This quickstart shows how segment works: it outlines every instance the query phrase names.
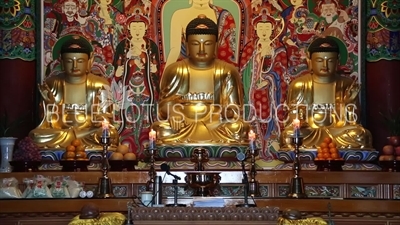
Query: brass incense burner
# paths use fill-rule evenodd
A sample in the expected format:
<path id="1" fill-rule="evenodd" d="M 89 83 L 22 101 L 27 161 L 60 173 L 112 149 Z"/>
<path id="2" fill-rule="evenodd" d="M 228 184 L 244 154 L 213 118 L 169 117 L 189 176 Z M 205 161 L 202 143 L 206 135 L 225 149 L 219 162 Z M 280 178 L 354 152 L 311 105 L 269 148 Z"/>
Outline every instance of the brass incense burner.
<path id="1" fill-rule="evenodd" d="M 191 188 L 195 190 L 192 196 L 214 196 L 213 192 L 215 188 L 219 185 L 221 177 L 219 172 L 205 171 L 203 170 L 205 169 L 203 163 L 209 160 L 207 151 L 203 148 L 199 147 L 200 148 L 195 148 L 192 154 L 191 159 L 192 162 L 195 162 L 195 171 L 191 172 L 186 172 L 185 183 Z"/>
<path id="2" fill-rule="evenodd" d="M 194 189 L 195 190 L 192 196 L 214 196 L 213 192 L 216 187 L 219 183 L 221 178 L 219 174 L 219 172 L 201 171 L 196 171 L 192 172 L 186 172 L 186 175 L 185 180 L 188 186 Z"/>

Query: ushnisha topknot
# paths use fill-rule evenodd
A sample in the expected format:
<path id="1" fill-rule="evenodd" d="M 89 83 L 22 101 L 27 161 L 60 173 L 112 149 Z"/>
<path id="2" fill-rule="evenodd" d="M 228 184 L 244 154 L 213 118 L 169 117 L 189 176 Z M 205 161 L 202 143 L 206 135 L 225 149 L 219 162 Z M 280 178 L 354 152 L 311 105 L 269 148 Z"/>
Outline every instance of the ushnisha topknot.
<path id="1" fill-rule="evenodd" d="M 218 40 L 218 27 L 216 23 L 202 14 L 201 13 L 198 17 L 189 22 L 189 23 L 186 28 L 186 40 L 188 40 L 188 36 L 190 35 L 194 35 L 205 34 L 215 35 Z"/>
<path id="2" fill-rule="evenodd" d="M 69 40 L 65 41 L 61 47 L 61 51 L 60 52 L 61 54 L 66 53 L 86 53 L 89 57 L 92 50 L 92 47 L 89 42 L 85 39 L 79 36 L 72 36 Z"/>
<path id="3" fill-rule="evenodd" d="M 316 39 L 309 45 L 308 50 L 310 54 L 310 58 L 312 54 L 316 52 L 333 52 L 340 53 L 338 43 L 336 42 L 334 38 L 328 36 L 326 37 L 321 37 Z"/>

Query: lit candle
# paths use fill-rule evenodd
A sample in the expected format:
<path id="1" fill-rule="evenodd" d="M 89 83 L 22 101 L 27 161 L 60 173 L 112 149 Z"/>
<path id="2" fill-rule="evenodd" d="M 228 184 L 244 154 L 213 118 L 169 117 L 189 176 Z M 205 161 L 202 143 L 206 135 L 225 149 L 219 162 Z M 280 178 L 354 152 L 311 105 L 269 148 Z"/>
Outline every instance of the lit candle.
<path id="1" fill-rule="evenodd" d="M 105 118 L 102 123 L 102 129 L 103 129 L 102 133 L 102 137 L 106 138 L 110 137 L 109 128 L 109 123 Z"/>
<path id="2" fill-rule="evenodd" d="M 156 136 L 156 132 L 152 129 L 151 130 L 149 133 L 149 146 L 150 144 L 149 148 L 151 149 L 155 147 Z"/>
<path id="3" fill-rule="evenodd" d="M 252 131 L 254 130 L 250 130 L 248 134 L 250 149 L 250 150 L 254 151 L 255 146 L 254 142 L 256 137 L 256 134 Z"/>
<path id="4" fill-rule="evenodd" d="M 293 120 L 294 135 L 297 139 L 298 138 L 300 134 L 300 120 L 296 118 Z"/>

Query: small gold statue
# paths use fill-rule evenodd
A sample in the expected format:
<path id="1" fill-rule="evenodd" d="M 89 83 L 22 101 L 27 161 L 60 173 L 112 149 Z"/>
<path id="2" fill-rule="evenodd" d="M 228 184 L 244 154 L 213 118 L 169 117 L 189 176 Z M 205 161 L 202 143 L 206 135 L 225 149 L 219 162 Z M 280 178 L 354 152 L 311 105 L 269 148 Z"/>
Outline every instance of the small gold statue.
<path id="1" fill-rule="evenodd" d="M 200 15 L 191 21 L 186 28 L 186 41 L 188 53 L 188 58 L 170 65 L 164 70 L 160 86 L 160 98 L 158 110 L 158 121 L 151 127 L 157 132 L 158 144 L 197 144 L 208 145 L 233 143 L 241 145 L 248 144 L 247 136 L 250 126 L 243 121 L 243 90 L 240 76 L 237 69 L 232 65 L 220 60 L 216 59 L 216 46 L 218 35 L 218 25 L 204 15 Z"/>
<path id="2" fill-rule="evenodd" d="M 29 135 L 40 148 L 57 149 L 63 149 L 70 144 L 73 139 L 80 139 L 87 149 L 101 149 L 100 140 L 102 133 L 102 123 L 105 119 L 108 122 L 112 120 L 112 105 L 102 104 L 107 98 L 107 93 L 104 89 L 105 86 L 109 86 L 109 82 L 104 78 L 90 73 L 91 65 L 93 59 L 92 54 L 92 48 L 89 42 L 80 36 L 73 36 L 61 46 L 61 59 L 64 72 L 47 78 L 42 85 L 38 85 L 43 101 L 44 116 L 42 121 L 39 126 L 31 131 Z M 118 142 L 118 131 L 112 126 L 110 126 L 111 140 L 115 146 Z"/>
<path id="3" fill-rule="evenodd" d="M 292 209 L 288 209 L 284 211 L 283 211 L 282 215 L 278 219 L 277 225 L 328 225 L 328 223 L 320 217 L 316 217 L 304 218 L 301 215 L 300 211 Z"/>
<path id="4" fill-rule="evenodd" d="M 325 138 L 331 138 L 338 148 L 366 149 L 372 149 L 372 137 L 370 132 L 359 124 L 357 110 L 359 106 L 358 97 L 360 86 L 357 81 L 337 74 L 337 68 L 339 60 L 339 48 L 336 40 L 332 37 L 320 37 L 313 41 L 308 48 L 309 54 L 311 72 L 292 81 L 289 88 L 287 101 L 289 110 L 287 124 L 282 134 L 282 148 L 284 149 L 290 146 L 290 141 L 294 134 L 293 120 L 297 118 L 300 122 L 300 134 L 304 137 L 302 148 L 315 148 L 319 146 Z"/>

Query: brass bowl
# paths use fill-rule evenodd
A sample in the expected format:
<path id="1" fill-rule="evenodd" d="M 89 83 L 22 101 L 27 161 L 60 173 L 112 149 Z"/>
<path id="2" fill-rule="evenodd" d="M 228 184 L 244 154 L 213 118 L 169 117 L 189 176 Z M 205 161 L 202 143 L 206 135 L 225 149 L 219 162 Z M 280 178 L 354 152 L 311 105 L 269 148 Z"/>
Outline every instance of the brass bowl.
<path id="1" fill-rule="evenodd" d="M 193 189 L 194 189 L 194 194 L 191 196 L 214 196 L 213 192 L 216 186 L 219 185 L 221 177 L 220 178 L 219 172 L 196 171 L 195 171 L 193 172 L 186 172 L 186 175 L 185 180 L 187 185 Z"/>

